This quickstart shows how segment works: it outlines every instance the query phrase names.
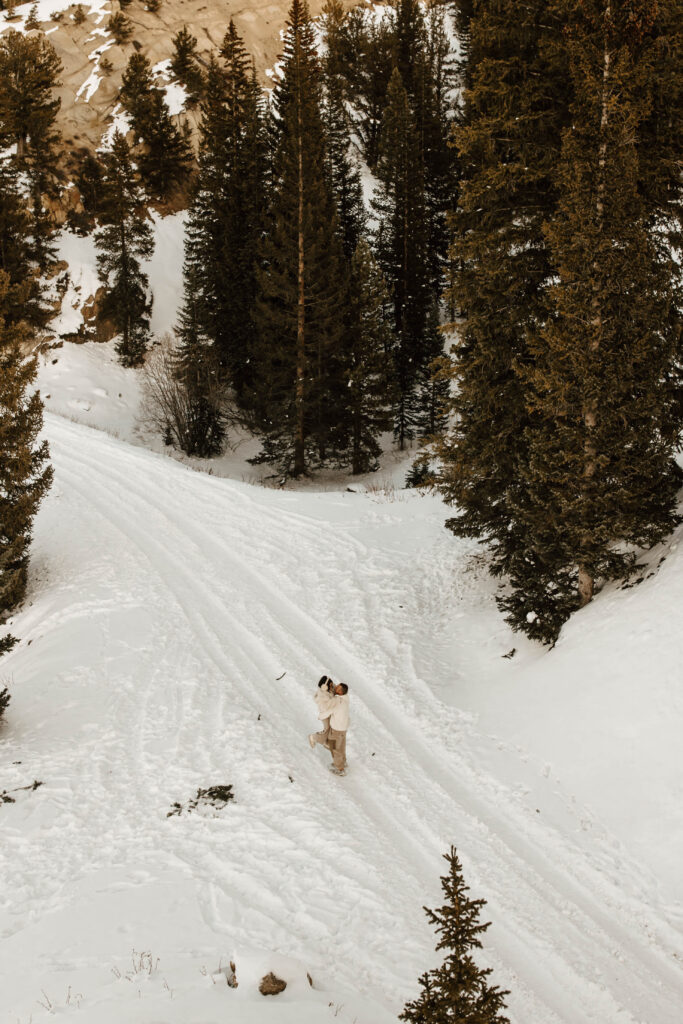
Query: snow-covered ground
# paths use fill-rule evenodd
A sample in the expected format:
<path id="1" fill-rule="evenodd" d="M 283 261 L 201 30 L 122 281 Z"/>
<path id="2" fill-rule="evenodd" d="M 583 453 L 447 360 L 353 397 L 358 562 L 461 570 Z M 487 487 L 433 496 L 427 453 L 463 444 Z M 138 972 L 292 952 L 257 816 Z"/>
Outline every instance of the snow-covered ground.
<path id="1" fill-rule="evenodd" d="M 15 790 L 16 804 L 0 804 L 0 1020 L 13 1024 L 65 1016 L 95 1024 L 325 1024 L 390 1024 L 417 987 L 417 975 L 440 960 L 421 906 L 440 903 L 441 854 L 455 843 L 474 894 L 488 899 L 485 959 L 508 989 L 512 1024 L 680 1024 L 683 1002 L 681 732 L 683 548 L 674 536 L 660 570 L 634 589 L 606 591 L 567 627 L 556 649 L 546 653 L 510 634 L 499 616 L 476 544 L 455 541 L 442 526 L 448 512 L 436 497 L 415 492 L 278 491 L 198 473 L 166 457 L 50 413 L 45 422 L 56 472 L 55 484 L 37 519 L 29 602 L 11 626 L 22 642 L 0 665 L 14 695 L 0 739 L 0 790 Z M 331 777 L 323 750 L 310 751 L 305 736 L 315 725 L 312 692 L 322 671 L 350 684 L 349 776 Z M 232 784 L 236 798 L 219 811 L 166 817 L 173 804 L 218 784 Z M 282 996 L 260 996 L 257 980 L 270 969 L 290 982 Z M 229 988 L 221 972 L 233 961 L 239 987 Z"/>

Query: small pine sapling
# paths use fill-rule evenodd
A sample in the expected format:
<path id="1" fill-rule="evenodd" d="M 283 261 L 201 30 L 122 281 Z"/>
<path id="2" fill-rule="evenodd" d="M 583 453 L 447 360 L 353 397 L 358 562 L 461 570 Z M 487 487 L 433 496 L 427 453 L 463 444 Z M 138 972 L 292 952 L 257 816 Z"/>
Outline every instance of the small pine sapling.
<path id="1" fill-rule="evenodd" d="M 9 705 L 10 701 L 10 695 L 8 690 L 6 686 L 0 689 L 0 721 L 1 721 Z"/>
<path id="2" fill-rule="evenodd" d="M 85 10 L 81 4 L 77 4 L 72 15 L 72 19 L 75 24 L 79 26 L 85 22 L 87 16 Z"/>
<path id="3" fill-rule="evenodd" d="M 449 873 L 440 879 L 447 903 L 437 910 L 424 909 L 440 937 L 436 950 L 445 949 L 449 951 L 442 966 L 426 973 L 419 979 L 422 991 L 418 999 L 407 1003 L 398 1019 L 412 1024 L 441 1024 L 447 1020 L 459 1024 L 509 1024 L 509 1020 L 503 1013 L 505 1006 L 504 997 L 510 993 L 488 984 L 491 968 L 479 968 L 472 956 L 472 951 L 483 947 L 479 938 L 491 925 L 479 923 L 480 911 L 486 900 L 472 900 L 468 895 L 469 889 L 464 883 L 461 866 L 455 848 L 451 847 L 450 853 L 443 856 L 449 864 Z"/>
<path id="4" fill-rule="evenodd" d="M 99 61 L 98 70 L 106 76 L 109 76 L 114 70 L 112 62 L 106 56 L 102 56 Z"/>
<path id="5" fill-rule="evenodd" d="M 107 27 L 113 36 L 118 45 L 122 45 L 130 39 L 133 31 L 133 27 L 132 23 L 128 17 L 119 11 L 112 15 L 107 22 Z"/>
<path id="6" fill-rule="evenodd" d="M 146 7 L 147 11 L 154 14 L 158 13 L 161 7 L 161 0 L 148 0 Z"/>
<path id="7" fill-rule="evenodd" d="M 35 3 L 30 10 L 25 23 L 25 28 L 28 30 L 40 30 L 40 23 L 38 19 L 38 11 L 37 6 Z"/>

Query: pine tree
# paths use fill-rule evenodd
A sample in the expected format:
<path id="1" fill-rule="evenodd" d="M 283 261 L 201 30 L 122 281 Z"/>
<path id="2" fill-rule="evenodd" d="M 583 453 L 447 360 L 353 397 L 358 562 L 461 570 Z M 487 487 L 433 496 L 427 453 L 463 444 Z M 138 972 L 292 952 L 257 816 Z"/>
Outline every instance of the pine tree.
<path id="1" fill-rule="evenodd" d="M 46 323 L 49 313 L 42 300 L 35 266 L 33 262 L 31 241 L 32 221 L 24 199 L 20 194 L 17 169 L 13 161 L 0 158 L 0 269 L 8 275 L 8 288 L 4 296 L 3 313 L 6 324 L 14 324 L 24 320 L 34 327 L 42 327 Z"/>
<path id="2" fill-rule="evenodd" d="M 390 299 L 386 284 L 365 240 L 360 239 L 352 258 L 349 297 L 349 315 L 343 350 L 345 386 L 341 391 L 348 402 L 348 422 L 350 427 L 349 450 L 352 474 L 364 473 L 377 469 L 381 447 L 377 440 L 380 434 L 392 428 L 395 385 L 391 358 L 394 340 L 390 325 Z"/>
<path id="3" fill-rule="evenodd" d="M 253 310 L 257 293 L 256 272 L 257 251 L 268 201 L 266 182 L 266 148 L 262 102 L 252 66 L 232 20 L 221 48 L 222 64 L 212 57 L 208 67 L 200 130 L 199 173 L 189 215 L 185 248 L 187 273 L 194 273 L 196 284 L 194 294 L 202 329 L 214 344 L 218 358 L 240 401 L 244 401 L 251 377 L 251 359 L 254 342 Z"/>
<path id="4" fill-rule="evenodd" d="M 42 405 L 39 393 L 32 387 L 37 371 L 37 359 L 23 356 L 21 348 L 31 337 L 30 327 L 24 322 L 8 322 L 5 314 L 18 306 L 28 290 L 24 284 L 12 286 L 8 274 L 0 269 L 0 524 L 0 618 L 13 610 L 25 597 L 33 521 L 41 501 L 49 488 L 52 478 L 47 441 L 37 442 L 42 426 Z M 4 650 L 9 649 L 11 638 L 4 638 Z"/>
<path id="5" fill-rule="evenodd" d="M 150 117 L 144 137 L 144 148 L 139 157 L 138 162 L 139 171 L 152 196 L 161 199 L 167 199 L 186 185 L 190 175 L 193 156 L 187 139 L 174 124 L 169 113 L 163 94 L 160 89 L 154 89 L 149 96 L 149 109 Z"/>
<path id="6" fill-rule="evenodd" d="M 108 30 L 112 34 L 117 45 L 123 45 L 131 38 L 133 31 L 133 25 L 131 21 L 121 10 L 111 15 L 107 23 Z"/>
<path id="7" fill-rule="evenodd" d="M 350 90 L 349 98 L 356 109 L 355 128 L 362 142 L 364 156 L 370 168 L 374 171 L 378 160 L 380 139 L 389 85 L 394 67 L 395 27 L 390 13 L 381 18 L 370 16 L 367 11 L 356 8 L 347 15 L 346 51 Z"/>
<path id="8" fill-rule="evenodd" d="M 138 138 L 144 138 L 149 126 L 151 114 L 149 98 L 155 87 L 152 72 L 151 63 L 143 53 L 136 51 L 130 57 L 122 75 L 119 97 L 124 108 L 131 118 L 132 126 Z"/>
<path id="9" fill-rule="evenodd" d="M 173 38 L 174 51 L 170 64 L 171 71 L 188 90 L 188 95 L 191 102 L 196 102 L 203 92 L 203 78 L 197 54 L 197 40 L 184 25 Z"/>
<path id="10" fill-rule="evenodd" d="M 427 241 L 423 169 L 417 132 L 407 93 L 403 85 L 399 71 L 395 69 L 389 86 L 376 171 L 378 183 L 372 202 L 378 221 L 375 243 L 378 262 L 389 287 L 393 302 L 393 316 L 397 342 L 395 353 L 398 399 L 394 431 L 401 450 L 414 435 L 416 420 L 416 377 L 429 354 L 425 344 L 432 299 L 426 255 Z"/>
<path id="11" fill-rule="evenodd" d="M 411 1024 L 444 1024 L 451 1021 L 458 1024 L 509 1024 L 509 1019 L 504 1014 L 506 997 L 509 993 L 489 984 L 491 969 L 478 967 L 472 955 L 472 951 L 483 948 L 480 938 L 491 924 L 480 924 L 480 912 L 487 902 L 482 899 L 474 900 L 469 897 L 469 887 L 464 884 L 461 865 L 455 848 L 451 847 L 450 853 L 444 856 L 449 866 L 449 873 L 440 879 L 447 903 L 437 910 L 424 909 L 440 938 L 435 949 L 449 951 L 442 966 L 426 973 L 419 979 L 423 991 L 418 999 L 407 1003 L 398 1019 Z"/>
<path id="12" fill-rule="evenodd" d="M 25 167 L 30 158 L 44 169 L 50 169 L 54 163 L 54 147 L 57 137 L 53 126 L 62 101 L 52 95 L 62 68 L 61 62 L 51 43 L 42 35 L 24 35 L 12 30 L 0 36 L 0 137 L 6 145 L 15 143 L 17 159 Z"/>
<path id="13" fill-rule="evenodd" d="M 26 31 L 40 30 L 40 22 L 38 18 L 38 9 L 36 4 L 33 4 L 29 11 L 25 24 Z"/>
<path id="14" fill-rule="evenodd" d="M 463 323 L 457 324 L 450 374 L 454 384 L 450 405 L 453 427 L 437 447 L 441 468 L 438 485 L 445 500 L 459 511 L 447 524 L 457 535 L 480 538 L 490 545 L 492 573 L 504 575 L 524 540 L 515 512 L 528 455 L 528 439 L 533 420 L 521 374 L 531 358 L 527 338 L 528 330 L 545 319 L 545 291 L 554 272 L 543 224 L 554 216 L 558 198 L 555 173 L 560 151 L 562 127 L 568 122 L 566 55 L 552 44 L 562 37 L 562 22 L 543 0 L 525 4 L 484 2 L 475 6 L 469 0 L 456 2 L 456 18 L 467 27 L 466 64 L 459 69 L 464 89 L 464 106 L 454 133 L 461 173 L 457 210 L 451 220 L 453 286 L 448 296 L 449 306 L 464 313 Z"/>
<path id="15" fill-rule="evenodd" d="M 59 136 L 54 126 L 61 101 L 53 96 L 54 89 L 59 85 L 58 78 L 62 65 L 51 43 L 42 35 L 25 35 L 12 31 L 0 38 L 0 140 L 3 144 L 16 146 L 16 162 L 27 176 L 31 200 L 32 225 L 31 230 L 31 255 L 42 270 L 46 270 L 55 255 L 54 239 L 55 227 L 45 207 L 44 196 L 57 193 L 57 144 Z"/>
<path id="16" fill-rule="evenodd" d="M 320 111 L 321 101 L 320 73 L 313 30 L 306 2 L 294 0 L 289 15 L 282 68 L 284 74 L 273 93 L 280 126 L 275 166 L 277 180 L 271 226 L 262 248 L 261 293 L 256 305 L 258 340 L 255 362 L 264 442 L 261 460 L 276 463 L 286 475 L 300 476 L 308 471 L 312 460 L 325 461 L 335 428 L 333 403 L 329 400 L 337 382 L 330 379 L 333 355 L 342 332 L 341 315 L 346 285 L 331 192 L 326 181 L 324 133 Z"/>
<path id="17" fill-rule="evenodd" d="M 563 44 L 569 51 L 573 98 L 571 127 L 565 131 L 558 177 L 561 195 L 557 216 L 545 229 L 560 279 L 548 291 L 548 317 L 530 336 L 532 360 L 523 376 L 535 422 L 529 434 L 529 460 L 522 468 L 523 484 L 514 511 L 524 538 L 508 568 L 513 593 L 502 602 L 513 626 L 550 643 L 572 610 L 591 601 L 597 581 L 628 578 L 636 562 L 635 550 L 661 541 L 677 523 L 676 491 L 680 483 L 673 461 L 679 438 L 671 408 L 673 397 L 668 381 L 677 359 L 677 331 L 671 317 L 673 292 L 681 271 L 652 235 L 650 204 L 640 182 L 639 134 L 651 111 L 650 86 L 656 82 L 660 56 L 655 40 L 659 8 L 655 0 L 640 3 L 636 19 L 631 5 L 612 0 L 589 0 L 568 11 Z M 656 155 L 649 151 L 647 161 L 652 166 Z"/>
<path id="18" fill-rule="evenodd" d="M 109 290 L 101 313 L 112 318 L 121 337 L 115 348 L 123 366 L 138 366 L 143 360 L 148 340 L 151 303 L 147 298 L 148 277 L 141 269 L 140 261 L 151 258 L 154 246 L 151 227 L 141 213 L 143 195 L 135 179 L 128 146 L 123 136 L 117 131 L 114 136 L 111 152 L 105 155 L 104 200 L 102 215 L 102 227 L 95 233 L 98 273 Z"/>
<path id="19" fill-rule="evenodd" d="M 200 313 L 201 307 L 201 288 L 194 272 L 185 270 L 185 295 L 177 329 L 179 345 L 174 375 L 181 386 L 183 395 L 182 414 L 175 425 L 177 433 L 176 442 L 187 455 L 208 458 L 221 454 L 225 439 L 225 421 L 221 406 L 223 388 L 219 363 L 211 340 L 203 331 Z"/>
<path id="20" fill-rule="evenodd" d="M 167 198 L 186 183 L 190 170 L 192 155 L 187 142 L 173 123 L 161 89 L 154 85 L 151 64 L 141 52 L 135 52 L 131 56 L 122 77 L 120 99 L 131 120 L 136 137 L 143 145 L 138 162 L 140 172 L 152 196 L 162 199 Z"/>
<path id="21" fill-rule="evenodd" d="M 344 86 L 340 77 L 325 75 L 325 96 L 322 110 L 325 133 L 327 175 L 335 202 L 338 230 L 344 256 L 349 264 L 364 232 L 366 220 L 360 171 L 351 151 L 351 125 L 344 101 Z"/>

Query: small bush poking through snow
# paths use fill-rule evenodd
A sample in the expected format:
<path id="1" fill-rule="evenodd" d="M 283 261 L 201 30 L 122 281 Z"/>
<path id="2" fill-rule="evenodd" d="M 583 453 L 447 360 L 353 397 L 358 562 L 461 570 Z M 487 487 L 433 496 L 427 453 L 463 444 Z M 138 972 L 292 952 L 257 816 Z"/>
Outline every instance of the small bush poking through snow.
<path id="1" fill-rule="evenodd" d="M 8 688 L 4 685 L 0 690 L 0 719 L 1 721 L 7 708 L 10 702 L 10 696 Z"/>
<path id="2" fill-rule="evenodd" d="M 176 802 L 172 805 L 172 809 L 168 812 L 167 817 L 179 815 L 184 811 L 191 812 L 200 807 L 212 807 L 218 809 L 222 808 L 225 804 L 234 799 L 234 794 L 232 791 L 232 785 L 218 785 L 203 789 L 199 788 L 195 797 L 185 805 Z"/>

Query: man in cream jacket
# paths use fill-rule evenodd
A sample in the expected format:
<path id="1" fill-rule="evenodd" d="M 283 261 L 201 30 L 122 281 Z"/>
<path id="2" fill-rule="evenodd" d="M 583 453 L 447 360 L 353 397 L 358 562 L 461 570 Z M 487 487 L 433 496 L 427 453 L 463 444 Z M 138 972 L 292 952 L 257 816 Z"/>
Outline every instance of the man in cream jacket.
<path id="1" fill-rule="evenodd" d="M 339 775 L 345 774 L 346 766 L 346 734 L 349 722 L 349 705 L 348 686 L 343 683 L 327 688 L 324 676 L 318 685 L 318 691 L 314 698 L 319 707 L 318 716 L 323 723 L 322 731 L 308 736 L 311 749 L 318 743 L 324 745 L 330 750 L 332 757 L 331 771 Z"/>

